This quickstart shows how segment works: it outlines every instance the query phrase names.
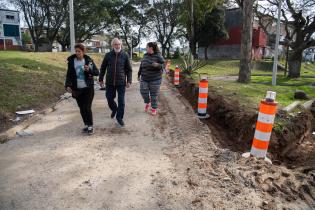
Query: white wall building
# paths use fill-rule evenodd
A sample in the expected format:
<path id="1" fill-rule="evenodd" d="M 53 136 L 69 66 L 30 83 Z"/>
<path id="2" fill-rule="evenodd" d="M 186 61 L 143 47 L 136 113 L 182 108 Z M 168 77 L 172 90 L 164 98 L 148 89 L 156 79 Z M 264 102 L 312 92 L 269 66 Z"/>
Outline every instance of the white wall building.
<path id="1" fill-rule="evenodd" d="M 20 22 L 19 11 L 10 10 L 4 9 L 0 9 L 0 50 L 17 50 L 21 49 L 22 43 L 21 33 L 20 26 Z"/>

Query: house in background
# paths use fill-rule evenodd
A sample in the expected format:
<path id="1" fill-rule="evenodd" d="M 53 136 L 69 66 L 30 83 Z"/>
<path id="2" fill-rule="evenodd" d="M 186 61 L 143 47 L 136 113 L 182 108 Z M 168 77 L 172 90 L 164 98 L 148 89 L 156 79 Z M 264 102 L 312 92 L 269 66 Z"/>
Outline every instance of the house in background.
<path id="1" fill-rule="evenodd" d="M 315 47 L 311 47 L 306 49 L 305 49 L 303 53 L 303 59 L 304 61 L 315 62 Z"/>
<path id="2" fill-rule="evenodd" d="M 111 38 L 110 34 L 106 34 L 108 33 L 101 32 L 100 34 L 96 35 L 95 34 L 92 38 L 85 41 L 84 44 L 89 52 L 100 53 L 106 53 L 110 51 L 111 47 L 110 42 L 111 42 Z"/>
<path id="3" fill-rule="evenodd" d="M 207 54 L 209 59 L 240 59 L 241 43 L 242 19 L 242 12 L 240 8 L 236 8 L 234 9 L 230 9 L 226 11 L 225 22 L 226 27 L 229 35 L 229 39 L 225 40 L 222 39 L 213 44 L 209 46 Z M 264 57 L 267 44 L 267 37 L 266 33 L 264 33 L 263 29 L 258 26 L 258 24 L 254 23 L 253 26 L 252 52 L 252 59 L 260 59 Z M 198 53 L 199 58 L 204 58 L 205 53 L 204 52 L 205 48 L 199 46 Z"/>
<path id="4" fill-rule="evenodd" d="M 22 41 L 20 27 L 20 22 L 19 11 L 10 10 L 4 9 L 0 9 L 0 50 L 20 50 L 22 46 Z"/>

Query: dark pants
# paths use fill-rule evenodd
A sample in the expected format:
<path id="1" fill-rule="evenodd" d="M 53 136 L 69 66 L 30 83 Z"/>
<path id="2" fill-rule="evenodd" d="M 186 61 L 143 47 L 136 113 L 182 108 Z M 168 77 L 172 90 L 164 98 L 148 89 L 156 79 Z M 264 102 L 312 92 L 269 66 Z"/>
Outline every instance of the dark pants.
<path id="1" fill-rule="evenodd" d="M 106 96 L 108 103 L 109 106 L 112 112 L 116 112 L 116 119 L 118 120 L 122 120 L 124 116 L 125 100 L 125 92 L 126 86 L 124 85 L 115 86 L 111 85 L 106 85 Z M 114 99 L 116 98 L 116 91 L 118 94 L 118 106 Z"/>
<path id="2" fill-rule="evenodd" d="M 162 80 L 160 78 L 159 80 L 151 81 L 146 81 L 142 80 L 140 84 L 140 91 L 145 103 L 147 103 L 147 104 L 151 102 L 151 106 L 153 109 L 157 109 L 158 107 L 158 97 Z"/>
<path id="3" fill-rule="evenodd" d="M 94 88 L 83 88 L 85 89 L 80 89 L 75 92 L 77 92 L 77 96 L 76 97 L 77 103 L 80 109 L 80 111 L 84 124 L 88 126 L 93 126 L 93 118 L 92 111 L 91 106 L 92 108 L 92 103 L 94 96 Z"/>

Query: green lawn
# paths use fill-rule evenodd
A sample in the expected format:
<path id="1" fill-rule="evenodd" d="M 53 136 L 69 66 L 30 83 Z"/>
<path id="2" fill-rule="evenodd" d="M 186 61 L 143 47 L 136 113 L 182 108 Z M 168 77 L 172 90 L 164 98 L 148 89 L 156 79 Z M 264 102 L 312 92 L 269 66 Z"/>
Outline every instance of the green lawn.
<path id="1" fill-rule="evenodd" d="M 271 86 L 271 80 L 273 61 L 253 61 L 252 80 L 251 84 L 241 84 L 236 81 L 239 70 L 239 60 L 212 60 L 207 62 L 207 65 L 199 70 L 197 74 L 193 75 L 194 79 L 198 80 L 198 74 L 205 74 L 209 75 L 209 85 L 216 90 L 227 97 L 238 100 L 241 104 L 246 105 L 250 104 L 256 106 L 262 98 L 264 98 L 267 90 L 271 90 L 277 92 L 277 100 L 280 106 L 286 106 L 296 100 L 293 97 L 295 90 L 303 90 L 311 97 L 315 97 L 315 85 L 314 87 L 315 81 L 315 64 L 310 64 L 302 63 L 302 77 L 297 79 L 289 79 L 284 76 L 284 71 L 279 71 L 277 75 L 277 86 Z M 180 60 L 172 60 L 172 67 L 181 62 Z M 228 76 L 230 80 L 221 79 L 219 81 L 218 78 L 223 76 Z"/>
<path id="2" fill-rule="evenodd" d="M 17 110 L 42 108 L 57 100 L 60 95 L 64 92 L 64 83 L 67 63 L 66 60 L 70 53 L 42 53 L 20 52 L 0 52 L 0 82 L 1 86 L 0 93 L 0 119 L 4 116 L 9 116 Z M 95 61 L 99 66 L 103 56 L 96 54 L 91 54 Z"/>

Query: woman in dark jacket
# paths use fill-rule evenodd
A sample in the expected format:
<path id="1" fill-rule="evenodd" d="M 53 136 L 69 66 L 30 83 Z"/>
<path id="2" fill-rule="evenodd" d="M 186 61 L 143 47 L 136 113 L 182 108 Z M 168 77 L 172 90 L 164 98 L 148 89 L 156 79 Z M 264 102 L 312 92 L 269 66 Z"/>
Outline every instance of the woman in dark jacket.
<path id="1" fill-rule="evenodd" d="M 146 48 L 147 52 L 144 56 L 141 62 L 140 68 L 138 74 L 138 78 L 140 81 L 140 91 L 145 103 L 145 111 L 148 112 L 151 103 L 151 115 L 157 115 L 158 101 L 158 97 L 162 80 L 162 75 L 164 63 L 164 59 L 160 53 L 158 46 L 156 42 L 149 42 Z"/>
<path id="2" fill-rule="evenodd" d="M 82 131 L 82 132 L 90 135 L 94 133 L 93 124 L 93 117 L 91 108 L 94 95 L 94 80 L 93 76 L 99 76 L 99 71 L 93 61 L 89 56 L 85 55 L 85 46 L 82 44 L 76 44 L 75 47 L 75 54 L 71 55 L 68 59 L 68 67 L 65 84 L 65 87 L 68 92 L 72 93 L 73 98 L 75 98 L 80 109 L 80 112 L 85 126 Z"/>

